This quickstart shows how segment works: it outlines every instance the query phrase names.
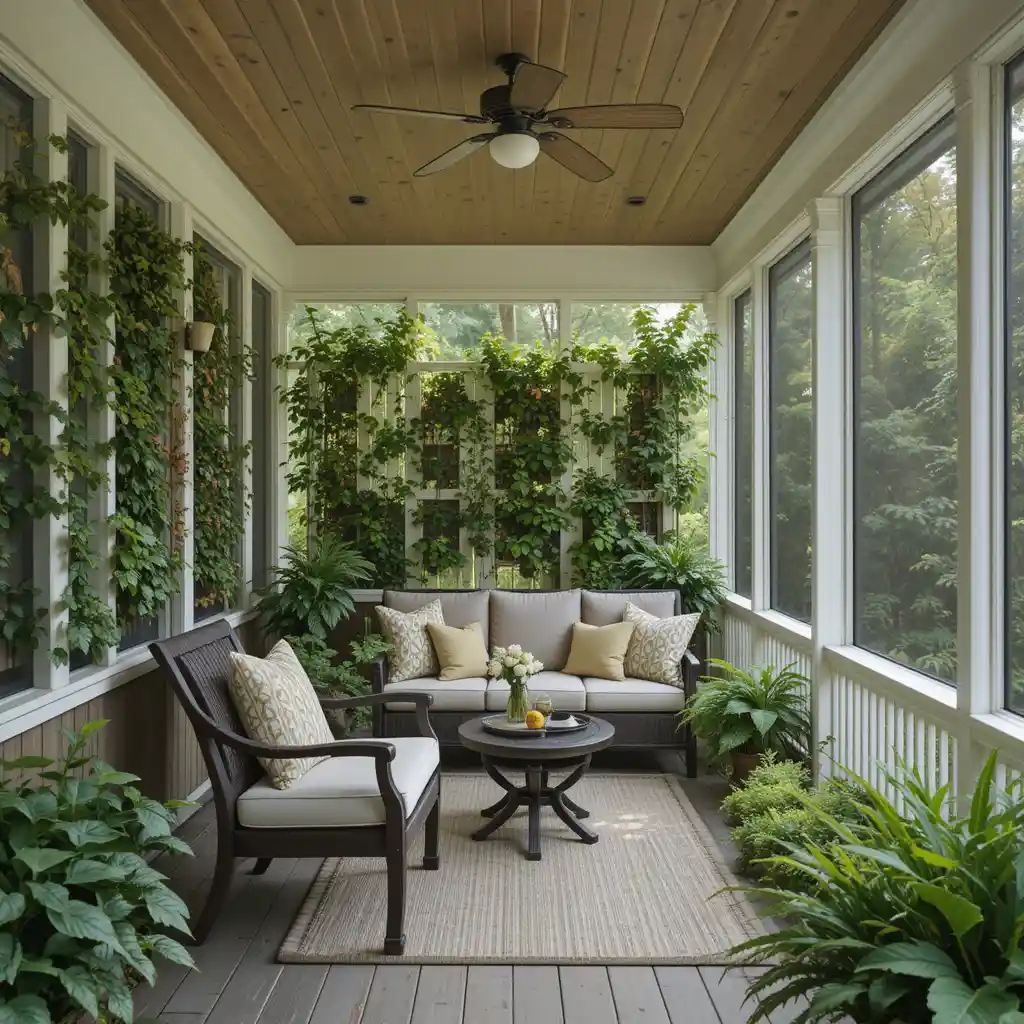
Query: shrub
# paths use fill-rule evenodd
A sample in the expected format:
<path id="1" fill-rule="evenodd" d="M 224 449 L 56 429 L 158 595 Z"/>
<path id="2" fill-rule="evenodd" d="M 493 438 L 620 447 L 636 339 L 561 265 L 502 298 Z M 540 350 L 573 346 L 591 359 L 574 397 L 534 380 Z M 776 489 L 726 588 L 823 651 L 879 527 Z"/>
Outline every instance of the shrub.
<path id="1" fill-rule="evenodd" d="M 801 794 L 810 787 L 810 773 L 805 766 L 797 762 L 777 760 L 773 752 L 762 756 L 757 767 L 751 771 L 743 787 L 735 790 L 726 797 L 720 807 L 727 824 L 735 825 L 766 813 L 771 809 L 779 810 L 802 806 Z"/>
<path id="2" fill-rule="evenodd" d="M 843 1018 L 874 1024 L 901 1021 L 907 1024 L 1009 1024 L 1019 1021 L 1024 982 L 1024 884 L 1024 797 L 1020 780 L 1011 783 L 1005 795 L 992 791 L 998 752 L 993 752 L 982 770 L 967 815 L 956 814 L 950 806 L 948 786 L 931 793 L 916 774 L 890 778 L 905 814 L 904 818 L 882 793 L 858 779 L 864 793 L 860 822 L 844 823 L 818 810 L 817 819 L 827 832 L 822 843 L 808 843 L 773 861 L 786 875 L 801 874 L 812 884 L 802 888 L 784 884 L 751 890 L 773 902 L 766 912 L 787 922 L 782 928 L 738 945 L 732 952 L 740 964 L 770 964 L 751 984 L 747 993 L 755 1007 L 749 1021 L 768 1019 L 780 1006 L 796 1001 L 801 1007 L 796 1019 L 803 1024 Z"/>
<path id="3" fill-rule="evenodd" d="M 0 1020 L 8 1024 L 46 1024 L 85 1012 L 99 1019 L 132 1022 L 132 984 L 140 979 L 152 984 L 156 975 L 153 953 L 184 966 L 194 966 L 189 953 L 176 941 L 158 930 L 166 927 L 188 935 L 186 906 L 164 883 L 166 877 L 149 866 L 145 856 L 168 851 L 192 855 L 186 843 L 171 834 L 176 802 L 162 804 L 146 797 L 133 785 L 140 780 L 83 754 L 88 737 L 106 723 L 94 721 L 77 733 L 67 731 L 68 751 L 62 762 L 35 756 L 0 762 Z M 14 781 L 5 773 L 39 769 L 38 779 Z"/>

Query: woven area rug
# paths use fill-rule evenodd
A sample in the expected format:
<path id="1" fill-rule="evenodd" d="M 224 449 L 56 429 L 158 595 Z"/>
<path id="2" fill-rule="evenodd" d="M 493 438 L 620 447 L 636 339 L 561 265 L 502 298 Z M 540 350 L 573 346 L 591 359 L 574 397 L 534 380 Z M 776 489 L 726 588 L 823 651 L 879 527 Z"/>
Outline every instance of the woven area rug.
<path id="1" fill-rule="evenodd" d="M 279 953 L 278 961 L 292 963 L 391 963 L 725 964 L 725 950 L 762 930 L 745 898 L 731 892 L 708 898 L 736 880 L 721 859 L 712 838 L 675 778 L 665 775 L 589 776 L 571 790 L 572 797 L 592 812 L 586 823 L 602 837 L 596 845 L 582 845 L 547 807 L 542 810 L 542 861 L 529 863 L 523 856 L 527 824 L 523 809 L 486 841 L 474 842 L 469 837 L 483 822 L 479 811 L 502 795 L 496 784 L 484 775 L 445 775 L 442 786 L 441 869 L 435 872 L 421 870 L 422 839 L 410 851 L 407 889 L 406 952 L 399 962 L 382 954 L 386 899 L 384 863 L 378 860 L 326 859 Z"/>

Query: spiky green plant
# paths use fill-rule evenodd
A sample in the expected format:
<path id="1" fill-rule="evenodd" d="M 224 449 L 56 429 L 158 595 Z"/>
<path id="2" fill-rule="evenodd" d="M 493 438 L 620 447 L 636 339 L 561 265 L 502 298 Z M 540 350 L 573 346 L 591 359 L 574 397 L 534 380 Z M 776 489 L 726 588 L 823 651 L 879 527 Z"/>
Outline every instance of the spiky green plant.
<path id="1" fill-rule="evenodd" d="M 286 564 L 273 568 L 272 584 L 263 591 L 260 606 L 268 632 L 277 637 L 309 633 L 324 640 L 341 620 L 350 616 L 356 607 L 348 588 L 370 581 L 374 566 L 351 545 L 335 536 L 329 534 L 312 540 L 308 549 L 292 546 L 285 546 Z"/>
<path id="2" fill-rule="evenodd" d="M 680 714 L 684 722 L 689 724 L 696 735 L 707 743 L 712 764 L 721 764 L 732 752 L 753 754 L 772 751 L 790 760 L 803 760 L 810 741 L 810 723 L 805 692 L 809 680 L 790 665 L 778 671 L 774 666 L 756 667 L 747 672 L 725 661 L 712 659 L 708 662 L 721 671 L 722 675 L 704 677 L 704 682 Z"/>
<path id="3" fill-rule="evenodd" d="M 801 1006 L 794 1024 L 849 1019 L 861 1024 L 1020 1024 L 1024 981 L 1024 800 L 1019 780 L 1000 793 L 993 786 L 998 753 L 993 751 L 982 770 L 966 816 L 952 811 L 948 785 L 932 792 L 915 772 L 886 777 L 904 811 L 902 815 L 882 793 L 862 780 L 861 824 L 846 824 L 818 809 L 816 814 L 829 833 L 826 840 L 793 849 L 773 861 L 815 883 L 803 892 L 786 886 L 747 889 L 772 901 L 766 912 L 787 922 L 781 929 L 739 944 L 732 952 L 740 964 L 771 964 L 750 986 L 747 993 L 754 1002 L 751 1024 L 793 1001 Z"/>

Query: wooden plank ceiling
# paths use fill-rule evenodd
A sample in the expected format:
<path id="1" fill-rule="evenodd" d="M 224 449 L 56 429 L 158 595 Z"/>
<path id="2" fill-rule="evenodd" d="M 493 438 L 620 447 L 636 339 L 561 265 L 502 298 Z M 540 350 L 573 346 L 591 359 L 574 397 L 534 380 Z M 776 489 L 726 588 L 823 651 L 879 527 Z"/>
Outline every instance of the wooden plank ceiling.
<path id="1" fill-rule="evenodd" d="M 87 0 L 97 15 L 219 153 L 298 244 L 418 243 L 707 244 L 714 240 L 794 137 L 904 0 Z M 413 179 L 412 170 L 481 129 L 470 124 L 352 112 L 351 104 L 366 102 L 478 113 L 480 91 L 505 81 L 493 58 L 513 50 L 568 73 L 553 106 L 670 101 L 685 110 L 684 126 L 678 131 L 572 131 L 572 136 L 616 169 L 613 178 L 590 185 L 542 155 L 534 165 L 514 172 L 497 166 L 484 150 L 437 176 Z M 629 196 L 645 196 L 643 206 L 627 205 Z M 350 204 L 352 194 L 368 197 L 364 206 Z"/>

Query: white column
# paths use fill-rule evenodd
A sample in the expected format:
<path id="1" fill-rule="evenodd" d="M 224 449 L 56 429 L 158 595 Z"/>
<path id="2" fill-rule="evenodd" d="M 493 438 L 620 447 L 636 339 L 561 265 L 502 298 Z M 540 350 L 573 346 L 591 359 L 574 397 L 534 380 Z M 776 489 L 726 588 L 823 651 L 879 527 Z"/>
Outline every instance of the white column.
<path id="1" fill-rule="evenodd" d="M 183 565 L 179 575 L 179 591 L 171 600 L 169 630 L 171 636 L 189 631 L 194 626 L 194 441 L 192 423 L 193 353 L 184 349 L 184 325 L 193 319 L 193 297 L 190 289 L 185 289 L 180 298 L 181 317 L 172 324 L 172 335 L 175 345 L 175 355 L 180 361 L 180 368 L 175 377 L 175 395 L 170 427 L 172 449 L 181 459 L 179 471 L 172 473 L 172 508 L 180 508 L 183 536 L 172 541 L 181 554 Z M 193 235 L 193 221 L 191 208 L 186 203 L 176 202 L 170 205 L 170 233 L 183 241 L 191 242 Z M 191 280 L 193 269 L 192 254 L 183 253 L 186 281 Z"/>
<path id="2" fill-rule="evenodd" d="M 752 479 L 751 484 L 752 530 L 751 543 L 752 567 L 751 608 L 756 611 L 770 607 L 770 482 L 769 459 L 770 453 L 769 350 L 767 268 L 763 263 L 754 263 L 752 270 L 751 295 L 751 343 L 753 360 L 752 447 Z"/>
<path id="3" fill-rule="evenodd" d="M 111 449 L 106 464 L 107 486 L 96 490 L 90 497 L 89 520 L 94 531 L 96 563 L 92 578 L 94 588 L 115 615 L 117 610 L 116 592 L 113 583 L 116 532 L 110 525 L 111 517 L 116 514 L 116 460 L 113 453 L 116 425 L 114 410 L 109 404 L 97 401 L 88 403 L 88 429 L 90 439 L 98 443 L 110 443 Z M 100 251 L 114 230 L 115 216 L 115 154 L 109 146 L 89 148 L 88 185 L 89 191 L 105 200 L 109 205 L 95 216 L 97 231 L 90 243 Z M 107 321 L 108 341 L 103 350 L 96 353 L 98 362 L 106 368 L 112 365 L 115 352 L 115 319 L 112 314 Z M 109 276 L 105 273 L 97 273 L 92 285 L 100 295 L 109 295 Z M 112 665 L 116 661 L 117 647 L 109 647 L 100 662 L 104 665 Z"/>
<path id="4" fill-rule="evenodd" d="M 69 583 L 67 517 L 62 515 L 36 520 L 33 529 L 33 578 L 38 595 L 35 605 L 48 611 L 44 623 L 45 637 L 33 657 L 33 685 L 42 688 L 58 688 L 68 684 L 69 665 L 53 663 L 53 652 L 58 649 L 68 650 L 68 611 L 62 602 Z M 41 329 L 27 343 L 33 346 L 34 388 L 67 413 L 68 344 L 65 335 L 54 329 Z M 34 233 L 33 277 L 36 290 L 54 295 L 65 286 L 63 276 L 67 266 L 68 230 L 66 224 L 39 221 Z M 67 132 L 67 110 L 59 100 L 42 98 L 35 101 L 33 132 L 39 150 L 47 155 L 37 158 L 36 171 L 47 182 L 67 180 L 68 156 L 51 147 L 47 141 L 50 135 L 65 137 Z M 59 417 L 43 413 L 37 416 L 33 426 L 35 435 L 58 452 L 63 425 Z M 37 472 L 37 482 L 55 501 L 64 501 L 67 483 L 60 478 L 53 464 L 48 464 Z"/>
<path id="5" fill-rule="evenodd" d="M 811 696 L 812 750 L 818 774 L 829 775 L 830 761 L 820 755 L 819 746 L 828 738 L 831 726 L 831 684 L 823 656 L 825 645 L 841 645 L 847 641 L 847 610 L 850 591 L 849 580 L 850 497 L 847 485 L 848 396 L 849 392 L 844 244 L 844 201 L 839 198 L 817 199 L 810 205 L 814 311 L 812 391 L 813 419 L 812 630 L 813 651 Z"/>
<path id="6" fill-rule="evenodd" d="M 1005 580 L 996 566 L 1002 566 L 1004 438 L 994 425 L 1001 422 L 1002 398 L 1005 392 L 1002 352 L 1002 310 L 995 286 L 1000 265 L 994 251 L 1006 241 L 993 235 L 994 213 L 1002 197 L 994 194 L 993 68 L 969 61 L 959 67 L 954 79 L 956 122 L 958 267 L 958 551 L 957 641 L 958 653 L 958 728 L 957 787 L 961 806 L 965 806 L 975 783 L 983 754 L 971 743 L 970 716 L 1001 708 L 1004 672 L 1002 624 Z"/>

